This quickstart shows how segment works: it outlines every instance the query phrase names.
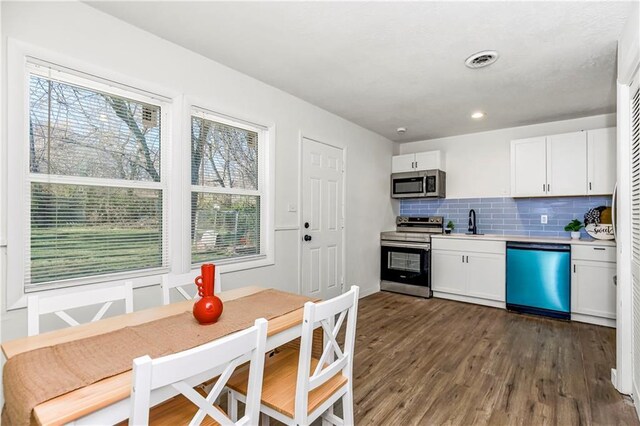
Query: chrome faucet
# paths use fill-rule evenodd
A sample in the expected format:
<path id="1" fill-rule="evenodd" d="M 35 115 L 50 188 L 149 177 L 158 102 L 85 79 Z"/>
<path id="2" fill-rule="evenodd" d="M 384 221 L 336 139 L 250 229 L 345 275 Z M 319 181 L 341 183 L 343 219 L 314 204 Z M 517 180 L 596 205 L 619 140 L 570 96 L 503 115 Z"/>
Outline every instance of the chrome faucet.
<path id="1" fill-rule="evenodd" d="M 469 212 L 468 232 L 473 235 L 476 235 L 477 233 L 476 214 L 475 210 L 471 209 Z"/>

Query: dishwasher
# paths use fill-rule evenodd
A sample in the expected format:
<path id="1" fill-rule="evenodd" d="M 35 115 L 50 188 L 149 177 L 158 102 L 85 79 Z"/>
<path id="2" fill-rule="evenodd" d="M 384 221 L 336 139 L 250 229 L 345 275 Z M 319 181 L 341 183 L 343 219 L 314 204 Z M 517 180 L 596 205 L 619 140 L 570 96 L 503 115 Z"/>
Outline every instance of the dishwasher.
<path id="1" fill-rule="evenodd" d="M 508 242 L 506 258 L 506 305 L 508 310 L 570 320 L 570 302 L 571 254 L 570 245 L 562 244 L 553 244 Z"/>

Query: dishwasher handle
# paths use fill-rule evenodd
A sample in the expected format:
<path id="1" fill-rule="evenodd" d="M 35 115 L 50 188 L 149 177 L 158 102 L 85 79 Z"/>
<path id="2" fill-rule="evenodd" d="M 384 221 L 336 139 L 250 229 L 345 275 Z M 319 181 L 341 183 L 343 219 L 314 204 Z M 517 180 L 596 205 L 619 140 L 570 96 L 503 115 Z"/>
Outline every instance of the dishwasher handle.
<path id="1" fill-rule="evenodd" d="M 514 242 L 507 242 L 506 248 L 509 249 L 526 250 L 545 251 L 566 252 L 570 252 L 571 246 L 567 244 L 543 243 L 536 243 Z"/>

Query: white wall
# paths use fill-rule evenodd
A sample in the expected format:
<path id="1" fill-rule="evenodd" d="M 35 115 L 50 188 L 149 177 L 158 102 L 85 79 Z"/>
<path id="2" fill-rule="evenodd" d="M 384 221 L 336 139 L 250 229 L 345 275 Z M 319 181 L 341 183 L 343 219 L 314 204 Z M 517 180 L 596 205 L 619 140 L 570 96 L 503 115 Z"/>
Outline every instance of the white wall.
<path id="1" fill-rule="evenodd" d="M 136 28 L 81 3 L 75 2 L 50 3 L 2 2 L 2 42 L 5 47 L 9 37 L 148 84 L 172 96 L 183 95 L 205 101 L 219 112 L 264 124 L 276 126 L 275 218 L 275 265 L 223 275 L 223 285 L 226 289 L 255 284 L 297 292 L 299 288 L 299 232 L 298 213 L 287 212 L 288 203 L 299 204 L 298 172 L 300 134 L 347 149 L 346 177 L 346 246 L 345 285 L 361 285 L 361 293 L 368 294 L 379 289 L 379 232 L 394 227 L 394 207 L 389 199 L 388 178 L 393 145 L 389 140 L 279 90 Z M 4 311 L 2 326 L 4 340 L 24 335 L 26 331 L 25 310 Z M 160 304 L 159 287 L 136 289 L 136 308 Z M 2 213 L 0 236 L 6 235 L 6 215 Z M 7 284 L 4 274 L 0 279 L 4 296 Z M 6 173 L 7 158 L 2 158 L 1 170 Z M 2 115 L 2 129 L 6 127 L 7 117 Z M 6 198 L 6 187 L 2 187 L 2 203 Z M 1 82 L 6 88 L 6 78 Z"/>
<path id="2" fill-rule="evenodd" d="M 510 195 L 510 141 L 516 139 L 615 126 L 616 114 L 608 114 L 569 120 L 552 122 L 442 138 L 401 144 L 396 149 L 396 153 L 403 154 L 440 149 L 445 155 L 447 178 L 447 198 L 503 197 Z"/>

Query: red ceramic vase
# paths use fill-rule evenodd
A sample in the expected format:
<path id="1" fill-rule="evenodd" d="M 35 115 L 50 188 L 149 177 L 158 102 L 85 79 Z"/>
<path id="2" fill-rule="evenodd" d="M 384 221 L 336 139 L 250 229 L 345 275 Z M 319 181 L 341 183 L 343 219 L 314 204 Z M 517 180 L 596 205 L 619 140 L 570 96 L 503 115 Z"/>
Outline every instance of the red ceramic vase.
<path id="1" fill-rule="evenodd" d="M 198 294 L 201 298 L 193 305 L 193 314 L 197 321 L 202 325 L 215 323 L 221 315 L 223 310 L 223 305 L 221 300 L 214 294 L 215 282 L 215 265 L 211 264 L 203 264 L 201 267 L 201 275 L 195 278 L 195 283 L 198 288 Z"/>

